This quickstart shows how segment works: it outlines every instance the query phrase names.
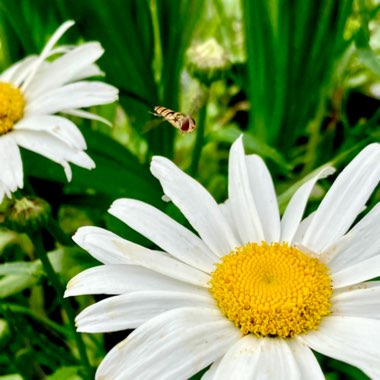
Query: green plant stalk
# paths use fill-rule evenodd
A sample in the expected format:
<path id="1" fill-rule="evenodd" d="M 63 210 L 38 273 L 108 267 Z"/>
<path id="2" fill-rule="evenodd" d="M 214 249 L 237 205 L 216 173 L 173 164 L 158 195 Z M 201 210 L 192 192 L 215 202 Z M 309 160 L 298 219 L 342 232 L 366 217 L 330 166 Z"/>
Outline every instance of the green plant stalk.
<path id="1" fill-rule="evenodd" d="M 310 137 L 306 149 L 305 158 L 304 160 L 305 164 L 301 174 L 302 177 L 306 176 L 310 172 L 314 166 L 315 162 L 317 158 L 317 151 L 321 140 L 320 129 L 321 123 L 323 118 L 324 110 L 325 112 L 324 100 L 320 100 L 319 109 L 317 113 L 315 118 L 309 124 L 309 133 Z"/>
<path id="2" fill-rule="evenodd" d="M 67 299 L 63 298 L 64 290 L 59 278 L 48 258 L 47 253 L 43 245 L 41 234 L 37 233 L 29 235 L 34 244 L 37 255 L 41 261 L 46 274 L 51 283 L 55 289 L 57 294 L 61 298 L 60 302 L 67 315 L 73 339 L 75 340 L 78 350 L 81 361 L 85 369 L 88 380 L 92 378 L 92 371 L 84 343 L 80 334 L 77 333 L 75 325 L 75 314 L 73 309 L 70 303 Z"/>
<path id="3" fill-rule="evenodd" d="M 199 112 L 199 116 L 197 128 L 196 133 L 196 139 L 190 169 L 190 176 L 195 177 L 197 173 L 200 159 L 204 142 L 205 125 L 206 123 L 207 110 L 209 95 L 209 89 L 205 97 L 205 102 L 202 106 Z"/>
<path id="4" fill-rule="evenodd" d="M 49 221 L 47 227 L 46 227 L 49 232 L 55 239 L 57 241 L 63 245 L 68 246 L 74 246 L 74 243 L 71 237 L 67 236 L 64 231 L 60 227 L 58 222 L 51 216 L 50 215 Z"/>

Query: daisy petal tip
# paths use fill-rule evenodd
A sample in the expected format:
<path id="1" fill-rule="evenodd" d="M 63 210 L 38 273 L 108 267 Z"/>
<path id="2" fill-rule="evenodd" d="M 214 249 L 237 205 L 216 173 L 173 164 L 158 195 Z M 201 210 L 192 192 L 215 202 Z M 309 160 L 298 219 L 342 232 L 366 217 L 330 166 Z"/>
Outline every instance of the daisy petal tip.
<path id="1" fill-rule="evenodd" d="M 57 29 L 51 38 L 51 40 L 57 41 L 66 31 L 74 25 L 75 25 L 75 21 L 73 20 L 67 20 Z"/>
<path id="2" fill-rule="evenodd" d="M 68 289 L 69 285 L 69 282 L 67 285 L 67 289 L 65 291 L 63 295 L 63 298 L 68 298 L 68 297 L 72 296 L 72 295 L 69 288 Z"/>
<path id="3" fill-rule="evenodd" d="M 67 22 L 66 20 L 62 26 L 64 25 L 68 28 L 69 28 L 74 25 L 75 25 L 75 21 L 73 20 L 67 20 Z"/>
<path id="4" fill-rule="evenodd" d="M 78 294 L 78 285 L 80 288 L 81 283 L 79 278 L 78 280 L 78 275 L 74 277 L 67 283 L 65 292 L 64 293 L 64 298 L 70 297 L 72 296 L 76 296 L 82 294 L 79 292 Z"/>
<path id="5" fill-rule="evenodd" d="M 380 143 L 374 142 L 376 143 L 372 143 L 368 145 L 367 149 L 375 149 L 379 151 L 380 151 Z"/>
<path id="6" fill-rule="evenodd" d="M 87 233 L 86 231 L 86 227 L 82 227 L 78 229 L 76 233 L 72 236 L 72 240 L 77 244 L 82 247 L 83 246 L 85 241 L 85 237 Z"/>
<path id="7" fill-rule="evenodd" d="M 331 175 L 335 173 L 336 172 L 336 168 L 332 166 L 327 166 L 323 171 L 320 177 L 320 179 L 326 178 L 326 177 Z"/>
<path id="8" fill-rule="evenodd" d="M 243 145 L 243 141 L 244 135 L 242 132 L 237 139 L 236 139 L 232 145 Z"/>
<path id="9" fill-rule="evenodd" d="M 159 156 L 153 156 L 151 162 L 150 166 L 150 170 L 153 175 L 153 176 L 157 177 L 160 173 L 162 167 L 165 162 L 163 157 Z"/>
<path id="10" fill-rule="evenodd" d="M 63 166 L 66 178 L 68 182 L 71 182 L 72 178 L 72 173 L 70 165 L 66 162 L 62 162 L 61 165 Z"/>
<path id="11" fill-rule="evenodd" d="M 153 156 L 151 160 L 151 161 L 150 167 L 152 168 L 154 166 L 158 165 L 160 162 L 162 158 L 161 156 Z"/>
<path id="12" fill-rule="evenodd" d="M 114 216 L 117 216 L 120 210 L 120 207 L 123 206 L 125 200 L 121 198 L 116 200 L 111 204 L 111 205 L 108 210 L 108 214 L 109 213 Z"/>
<path id="13" fill-rule="evenodd" d="M 93 49 L 95 52 L 96 50 L 100 57 L 106 51 L 99 41 L 92 41 L 87 43 L 89 47 L 90 46 L 94 48 Z"/>

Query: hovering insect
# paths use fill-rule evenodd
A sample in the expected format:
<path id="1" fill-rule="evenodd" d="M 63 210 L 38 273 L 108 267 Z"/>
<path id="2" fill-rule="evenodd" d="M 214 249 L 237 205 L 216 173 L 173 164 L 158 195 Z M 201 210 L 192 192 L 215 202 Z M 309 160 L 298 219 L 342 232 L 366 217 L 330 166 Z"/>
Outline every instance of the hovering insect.
<path id="1" fill-rule="evenodd" d="M 165 107 L 160 106 L 156 106 L 154 109 L 156 113 L 154 115 L 162 117 L 176 128 L 180 130 L 183 133 L 190 133 L 194 131 L 196 127 L 196 123 L 194 119 L 189 115 L 180 112 L 176 112 Z"/>

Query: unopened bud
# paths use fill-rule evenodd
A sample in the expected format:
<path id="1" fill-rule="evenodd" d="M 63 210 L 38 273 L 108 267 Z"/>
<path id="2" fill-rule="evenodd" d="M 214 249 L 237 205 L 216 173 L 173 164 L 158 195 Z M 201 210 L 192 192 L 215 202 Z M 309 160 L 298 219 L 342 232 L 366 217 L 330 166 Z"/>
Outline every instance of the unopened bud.
<path id="1" fill-rule="evenodd" d="M 19 232 L 35 232 L 47 225 L 48 221 L 49 221 L 51 209 L 49 204 L 45 200 L 35 197 L 30 196 L 17 199 L 12 199 L 5 211 L 5 225 L 10 229 Z"/>
<path id="2" fill-rule="evenodd" d="M 191 46 L 187 53 L 188 59 L 189 71 L 192 76 L 196 78 L 202 83 L 208 86 L 215 81 L 223 78 L 226 71 L 230 68 L 231 64 L 224 49 L 218 43 L 213 37 L 204 43 Z"/>

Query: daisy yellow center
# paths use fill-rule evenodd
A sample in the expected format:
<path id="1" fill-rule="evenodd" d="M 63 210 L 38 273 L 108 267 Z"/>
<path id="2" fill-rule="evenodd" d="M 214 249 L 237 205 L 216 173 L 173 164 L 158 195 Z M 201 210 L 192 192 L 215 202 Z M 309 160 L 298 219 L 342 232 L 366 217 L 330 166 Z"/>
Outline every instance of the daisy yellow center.
<path id="1" fill-rule="evenodd" d="M 10 131 L 15 123 L 22 118 L 24 110 L 25 102 L 22 92 L 17 88 L 8 83 L 0 82 L 0 135 L 4 134 Z"/>
<path id="2" fill-rule="evenodd" d="M 316 258 L 310 257 L 295 247 L 291 247 L 284 243 L 261 244 L 249 243 L 236 249 L 224 257 L 213 272 L 210 283 L 211 287 L 210 291 L 224 315 L 229 319 L 241 330 L 244 335 L 251 334 L 258 336 L 289 338 L 308 331 L 317 329 L 322 318 L 330 313 L 330 297 L 332 293 L 331 281 L 327 267 Z"/>

